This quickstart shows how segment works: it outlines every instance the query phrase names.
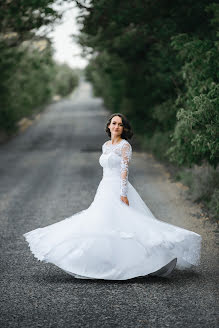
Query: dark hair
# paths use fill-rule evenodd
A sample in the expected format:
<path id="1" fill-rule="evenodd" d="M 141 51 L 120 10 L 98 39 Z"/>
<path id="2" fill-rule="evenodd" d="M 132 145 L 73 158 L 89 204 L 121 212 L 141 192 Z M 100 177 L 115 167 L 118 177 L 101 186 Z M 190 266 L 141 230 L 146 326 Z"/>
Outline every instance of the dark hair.
<path id="1" fill-rule="evenodd" d="M 109 117 L 107 122 L 106 125 L 105 130 L 110 138 L 111 138 L 111 133 L 109 127 L 108 129 L 108 125 L 110 125 L 111 121 L 114 116 L 118 116 L 121 117 L 123 125 L 123 131 L 121 136 L 122 138 L 127 140 L 132 138 L 133 134 L 130 123 L 124 115 L 120 113 L 114 113 Z"/>

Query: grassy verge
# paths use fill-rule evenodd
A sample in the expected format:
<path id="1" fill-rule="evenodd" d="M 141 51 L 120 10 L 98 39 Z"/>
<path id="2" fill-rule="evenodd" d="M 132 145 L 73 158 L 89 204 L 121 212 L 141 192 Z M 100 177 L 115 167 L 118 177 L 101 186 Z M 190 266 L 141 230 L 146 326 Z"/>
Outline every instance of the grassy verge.
<path id="1" fill-rule="evenodd" d="M 217 222 L 219 225 L 219 166 L 215 169 L 206 162 L 204 162 L 201 166 L 195 165 L 191 167 L 179 167 L 171 163 L 170 162 L 165 154 L 168 147 L 168 137 L 156 135 L 150 140 L 148 137 L 137 136 L 136 139 L 138 141 L 141 150 L 152 153 L 157 160 L 166 167 L 167 170 L 170 174 L 172 181 L 180 181 L 184 185 L 188 187 L 187 193 L 187 197 L 194 202 L 198 203 L 202 206 L 202 210 L 205 212 L 206 216 L 210 218 L 213 222 Z"/>

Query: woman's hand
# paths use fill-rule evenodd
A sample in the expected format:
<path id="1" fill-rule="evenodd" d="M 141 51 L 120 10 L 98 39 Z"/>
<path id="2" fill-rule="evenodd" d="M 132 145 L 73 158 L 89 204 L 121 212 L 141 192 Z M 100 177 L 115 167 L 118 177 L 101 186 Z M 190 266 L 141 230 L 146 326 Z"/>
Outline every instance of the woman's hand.
<path id="1" fill-rule="evenodd" d="M 121 196 L 120 197 L 120 198 L 123 202 L 129 206 L 129 202 L 127 197 Z"/>

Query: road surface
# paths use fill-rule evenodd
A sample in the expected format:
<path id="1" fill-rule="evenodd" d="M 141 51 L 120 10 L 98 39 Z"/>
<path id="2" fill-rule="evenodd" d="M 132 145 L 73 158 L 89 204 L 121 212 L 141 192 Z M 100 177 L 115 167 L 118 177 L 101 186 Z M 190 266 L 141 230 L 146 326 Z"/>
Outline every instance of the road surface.
<path id="1" fill-rule="evenodd" d="M 133 156 L 130 165 L 129 180 L 155 215 L 160 219 L 201 234 L 203 238 L 201 265 L 188 270 L 175 270 L 169 279 L 154 277 L 136 278 L 125 281 L 83 280 L 74 278 L 53 265 L 37 261 L 31 253 L 22 235 L 25 232 L 54 223 L 88 207 L 93 200 L 98 185 L 102 177 L 102 170 L 98 161 L 101 151 L 101 146 L 108 138 L 105 132 L 105 122 L 110 113 L 106 111 L 101 100 L 92 96 L 92 90 L 90 84 L 83 81 L 72 96 L 48 106 L 33 125 L 13 139 L 0 147 L 0 233 L 1 247 L 0 270 L 0 324 L 2 328 L 60 327 L 69 328 L 90 327 L 94 328 L 113 327 L 125 328 L 176 327 L 216 327 L 217 279 L 218 275 L 216 235 L 212 224 L 202 216 L 200 208 L 186 199 L 181 185 L 171 182 L 165 169 L 148 154 L 139 151 L 133 145 Z"/>

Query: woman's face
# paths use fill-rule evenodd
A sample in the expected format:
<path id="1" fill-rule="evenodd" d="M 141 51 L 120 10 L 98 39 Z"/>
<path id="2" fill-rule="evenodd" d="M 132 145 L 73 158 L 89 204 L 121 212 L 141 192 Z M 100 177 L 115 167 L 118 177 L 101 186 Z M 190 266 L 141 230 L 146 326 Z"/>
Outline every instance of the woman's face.
<path id="1" fill-rule="evenodd" d="M 112 135 L 115 136 L 121 136 L 123 131 L 123 127 L 122 118 L 119 116 L 114 116 L 111 120 L 110 126 L 109 124 L 108 126 L 109 128 L 111 133 L 111 137 Z"/>

